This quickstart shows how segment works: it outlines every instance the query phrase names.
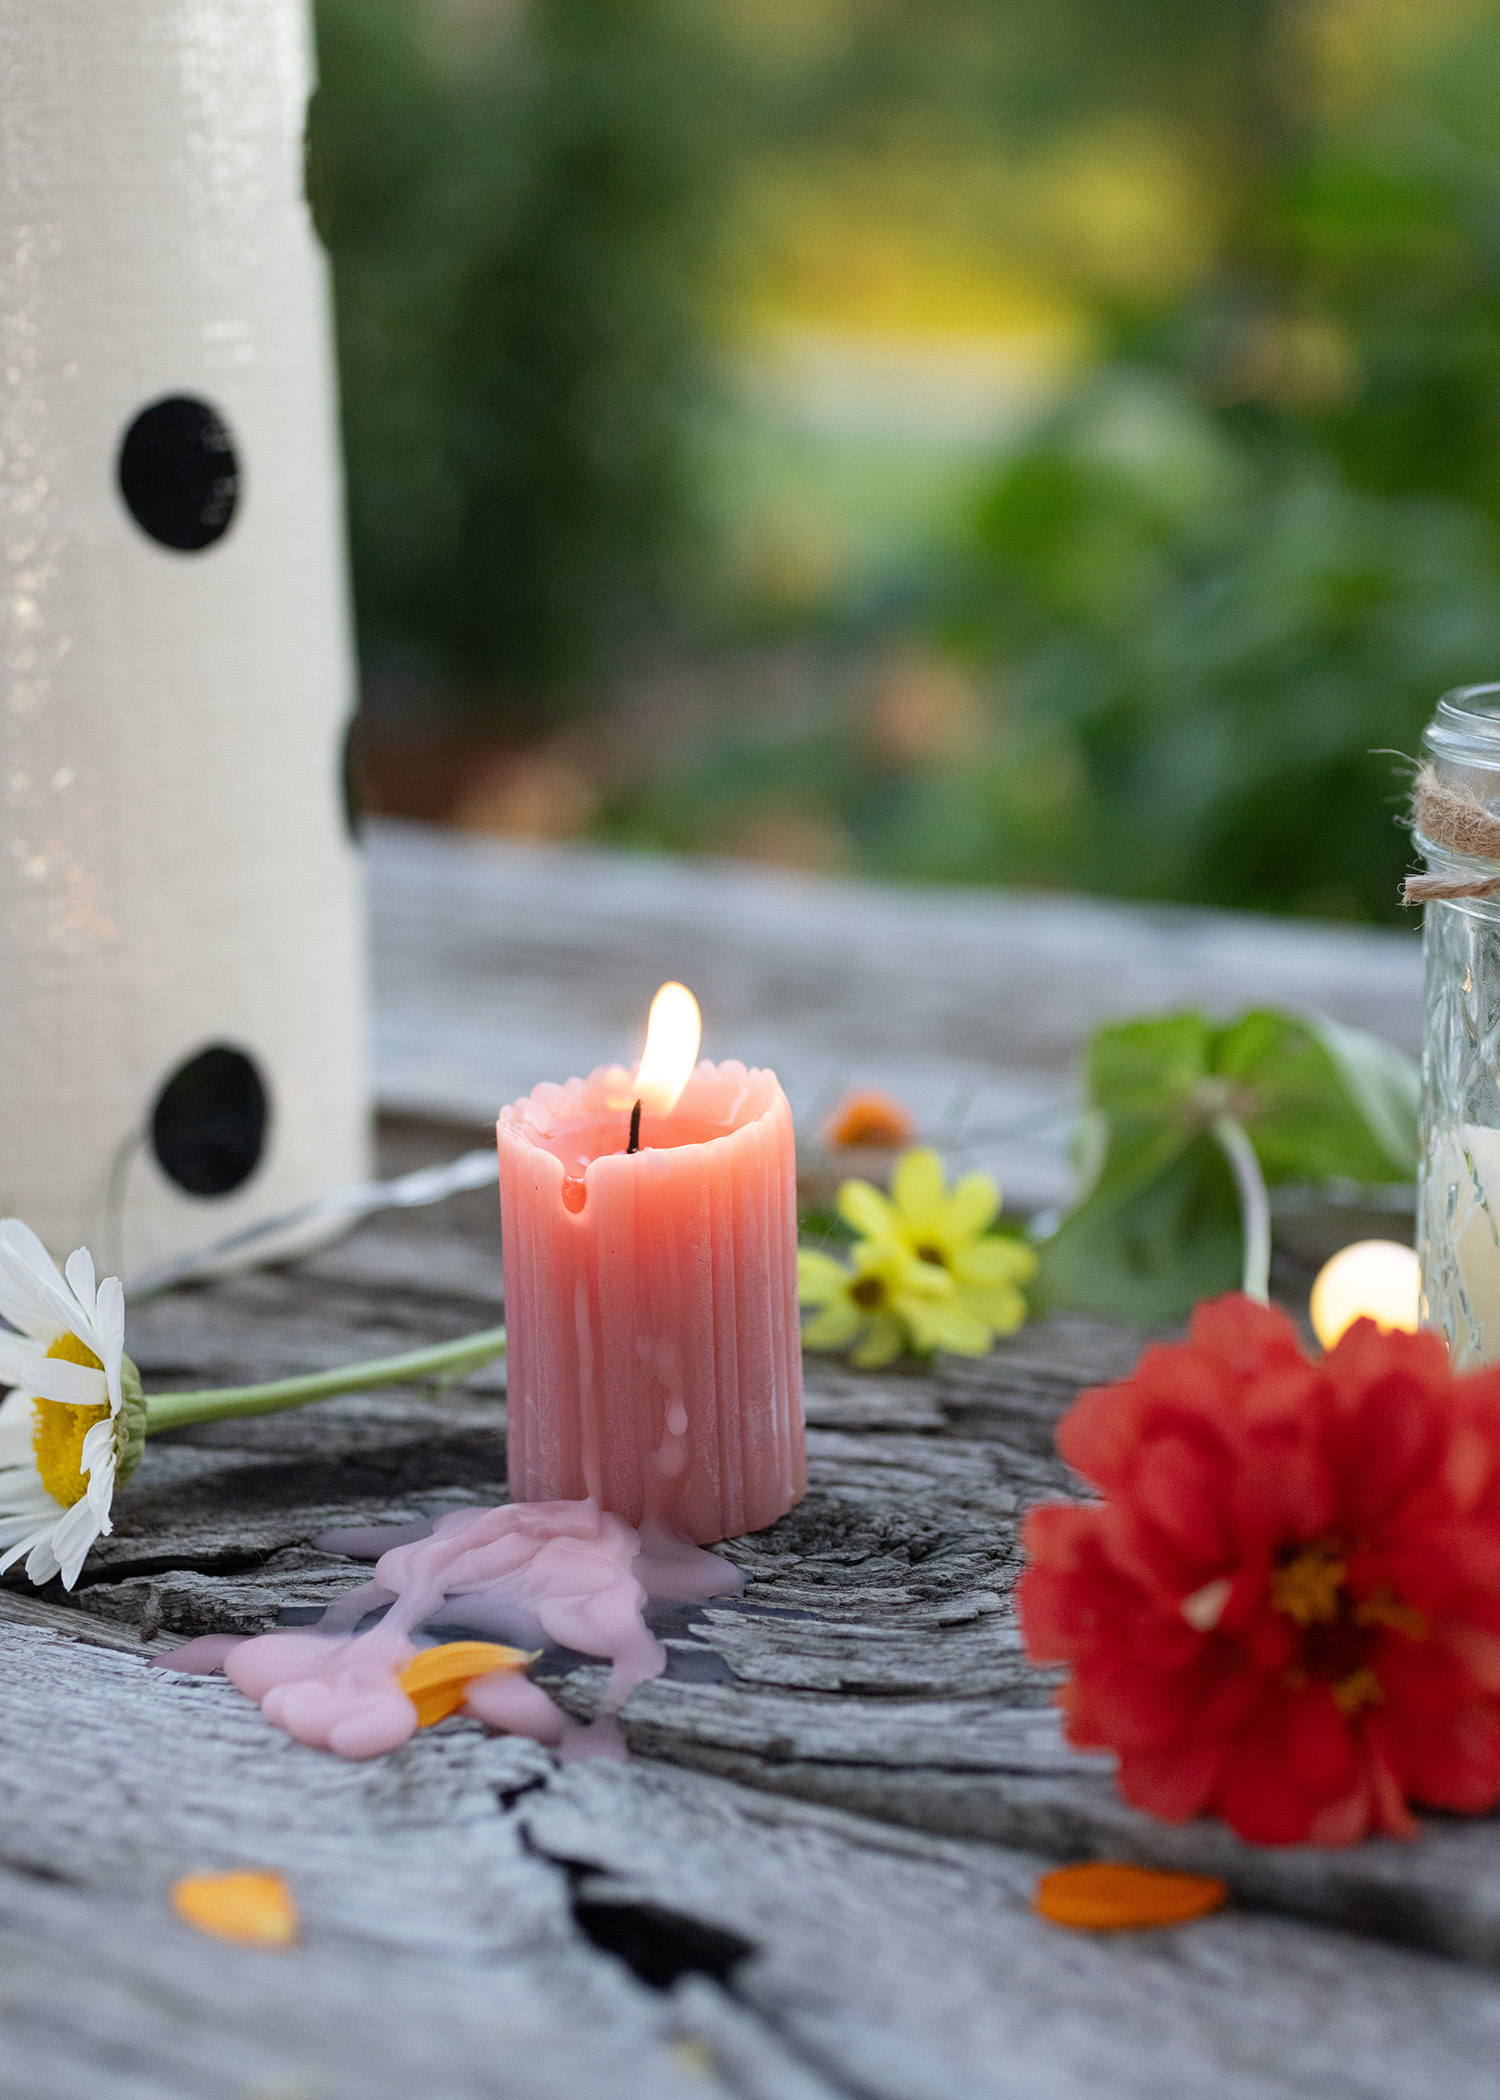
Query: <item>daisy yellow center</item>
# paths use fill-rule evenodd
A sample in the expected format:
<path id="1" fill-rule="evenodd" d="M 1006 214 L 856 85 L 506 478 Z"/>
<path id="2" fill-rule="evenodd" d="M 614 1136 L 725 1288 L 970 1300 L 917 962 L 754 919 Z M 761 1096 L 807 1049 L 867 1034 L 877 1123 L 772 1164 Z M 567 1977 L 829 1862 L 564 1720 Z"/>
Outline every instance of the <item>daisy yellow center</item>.
<path id="1" fill-rule="evenodd" d="M 855 1304 L 866 1310 L 873 1310 L 885 1302 L 886 1286 L 880 1277 L 866 1276 L 855 1282 L 850 1288 L 850 1296 Z"/>
<path id="2" fill-rule="evenodd" d="M 916 1253 L 923 1262 L 936 1267 L 947 1267 L 946 1255 L 940 1246 L 930 1242 L 917 1245 Z"/>
<path id="3" fill-rule="evenodd" d="M 91 1426 L 108 1419 L 111 1412 L 107 1401 L 91 1408 L 39 1398 L 33 1402 L 33 1451 L 40 1479 L 48 1494 L 62 1507 L 71 1507 L 87 1493 L 87 1480 L 81 1465 L 83 1442 Z M 49 1346 L 47 1356 L 102 1371 L 104 1367 L 97 1355 L 75 1336 L 67 1332 Z"/>
<path id="4" fill-rule="evenodd" d="M 1430 1629 L 1424 1615 L 1383 1585 L 1358 1601 L 1349 1590 L 1346 1553 L 1339 1540 L 1324 1538 L 1284 1553 L 1271 1578 L 1272 1609 L 1291 1620 L 1301 1634 L 1299 1659 L 1284 1672 L 1283 1682 L 1292 1690 L 1316 1681 L 1325 1685 L 1336 1707 L 1346 1718 L 1384 1701 L 1385 1692 L 1376 1669 L 1382 1632 L 1391 1631 L 1416 1642 L 1426 1638 Z"/>

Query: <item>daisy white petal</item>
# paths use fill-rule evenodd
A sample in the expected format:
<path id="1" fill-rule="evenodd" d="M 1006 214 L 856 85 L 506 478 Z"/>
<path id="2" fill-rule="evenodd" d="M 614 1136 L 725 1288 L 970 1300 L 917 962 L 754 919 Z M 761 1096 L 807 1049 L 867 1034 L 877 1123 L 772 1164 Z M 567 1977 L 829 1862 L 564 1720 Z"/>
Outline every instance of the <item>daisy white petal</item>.
<path id="1" fill-rule="evenodd" d="M 0 1220 L 0 1272 L 16 1302 L 16 1310 L 5 1315 L 38 1340 L 54 1339 L 59 1330 L 87 1335 L 92 1329 L 92 1314 L 77 1297 L 36 1235 L 18 1219 Z"/>
<path id="2" fill-rule="evenodd" d="M 112 1413 L 119 1414 L 122 1404 L 121 1368 L 124 1350 L 124 1294 L 120 1278 L 107 1277 L 98 1285 L 95 1324 L 97 1352 L 103 1362 Z"/>
<path id="3" fill-rule="evenodd" d="M 14 1386 L 24 1382 L 33 1364 L 42 1353 L 37 1343 L 22 1335 L 0 1331 L 0 1385 Z"/>
<path id="4" fill-rule="evenodd" d="M 54 1527 L 45 1551 L 56 1561 L 65 1589 L 72 1590 L 88 1552 L 102 1532 L 110 1528 L 107 1520 L 101 1523 L 97 1513 L 86 1499 L 72 1506 Z M 34 1549 L 32 1558 L 36 1558 L 42 1549 Z"/>
<path id="5" fill-rule="evenodd" d="M 18 1542 L 17 1549 L 0 1561 L 0 1572 L 22 1554 L 26 1552 L 43 1530 L 50 1530 L 57 1520 L 56 1506 L 44 1495 L 38 1504 L 15 1512 L 0 1521 L 0 1550 Z"/>
<path id="6" fill-rule="evenodd" d="M 42 1356 L 30 1365 L 24 1387 L 36 1397 L 75 1407 L 96 1407 L 109 1402 L 110 1397 L 105 1376 L 101 1370 L 62 1359 Z"/>
<path id="7" fill-rule="evenodd" d="M 12 1282 L 9 1272 L 0 1261 L 0 1314 L 11 1326 L 44 1348 L 63 1331 L 53 1315 L 43 1309 L 34 1290 L 28 1285 L 24 1289 Z"/>
<path id="8" fill-rule="evenodd" d="M 112 1530 L 111 1506 L 116 1470 L 114 1423 L 106 1421 L 93 1426 L 83 1441 L 81 1456 L 81 1469 L 88 1477 L 87 1499 L 104 1533 Z"/>
<path id="9" fill-rule="evenodd" d="M 9 1498 L 5 1495 L 4 1473 L 17 1467 L 34 1472 L 33 1436 L 34 1416 L 30 1395 L 14 1394 L 0 1408 L 0 1514 L 9 1506 Z"/>
<path id="10" fill-rule="evenodd" d="M 63 1590 L 72 1590 L 88 1554 L 88 1550 L 103 1528 L 96 1525 L 85 1501 L 76 1501 L 55 1532 L 49 1550 L 57 1562 L 57 1570 L 63 1579 Z M 77 1516 L 81 1509 L 85 1514 L 81 1521 Z"/>
<path id="11" fill-rule="evenodd" d="M 0 1574 L 4 1573 L 21 1557 L 32 1552 L 43 1539 L 49 1537 L 57 1521 L 56 1507 L 49 1499 L 49 1513 L 38 1519 L 40 1512 L 25 1511 L 14 1522 L 6 1525 L 6 1535 L 14 1541 L 0 1556 Z"/>
<path id="12" fill-rule="evenodd" d="M 0 1269 L 9 1287 L 9 1294 L 17 1303 L 17 1316 L 5 1315 L 36 1339 L 51 1339 L 46 1330 L 71 1327 L 79 1309 L 58 1269 L 38 1238 L 18 1218 L 0 1220 Z"/>
<path id="13" fill-rule="evenodd" d="M 80 1247 L 69 1256 L 65 1270 L 66 1280 L 91 1324 L 95 1322 L 96 1277 L 92 1258 L 87 1249 Z"/>
<path id="14" fill-rule="evenodd" d="M 19 1218 L 10 1217 L 0 1221 L 0 1257 L 28 1272 L 39 1279 L 50 1279 L 59 1284 L 64 1280 L 51 1256 L 35 1232 Z"/>
<path id="15" fill-rule="evenodd" d="M 55 1535 L 58 1527 L 55 1523 L 36 1539 L 25 1562 L 26 1574 L 33 1584 L 40 1585 L 49 1581 L 60 1572 L 61 1562 L 55 1549 Z"/>
<path id="16" fill-rule="evenodd" d="M 38 1285 L 38 1298 L 43 1307 L 61 1323 L 63 1332 L 71 1334 L 92 1347 L 93 1321 L 85 1316 L 83 1309 L 65 1284 L 53 1284 L 43 1280 Z"/>

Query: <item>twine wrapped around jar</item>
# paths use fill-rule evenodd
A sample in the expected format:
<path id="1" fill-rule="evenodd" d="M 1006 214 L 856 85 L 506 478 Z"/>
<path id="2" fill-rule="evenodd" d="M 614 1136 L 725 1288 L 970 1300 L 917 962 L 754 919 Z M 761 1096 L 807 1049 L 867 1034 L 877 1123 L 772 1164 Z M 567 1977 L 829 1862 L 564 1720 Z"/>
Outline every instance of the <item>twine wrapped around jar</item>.
<path id="1" fill-rule="evenodd" d="M 1455 857 L 1500 863 L 1500 819 L 1471 793 L 1462 792 L 1440 782 L 1431 762 L 1420 768 L 1414 784 L 1412 811 L 1413 828 L 1422 838 Z M 1408 906 L 1435 901 L 1481 898 L 1500 894 L 1500 865 L 1494 874 L 1464 878 L 1442 873 L 1419 874 L 1406 877 L 1401 900 Z"/>

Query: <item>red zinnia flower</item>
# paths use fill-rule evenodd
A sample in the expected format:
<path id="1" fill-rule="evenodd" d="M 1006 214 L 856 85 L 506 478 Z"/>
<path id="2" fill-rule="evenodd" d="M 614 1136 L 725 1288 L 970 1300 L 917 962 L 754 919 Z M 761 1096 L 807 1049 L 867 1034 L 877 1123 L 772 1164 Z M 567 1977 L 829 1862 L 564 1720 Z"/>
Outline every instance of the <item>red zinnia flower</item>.
<path id="1" fill-rule="evenodd" d="M 1197 1308 L 1185 1344 L 1148 1346 L 1130 1379 L 1084 1393 L 1058 1428 L 1060 1453 L 1106 1497 L 1098 1506 L 1048 1505 L 1031 1513 L 1024 1538 L 1032 1563 L 1018 1587 L 1019 1610 L 1032 1659 L 1072 1666 L 1061 1700 L 1075 1745 L 1114 1748 L 1124 1798 L 1167 1821 L 1217 1812 L 1243 1837 L 1263 1843 L 1349 1844 L 1370 1831 L 1415 1835 L 1407 1802 L 1477 1813 L 1500 1798 L 1500 1369 L 1455 1378 L 1437 1335 L 1382 1332 L 1362 1319 L 1320 1363 L 1308 1362 L 1286 1315 L 1233 1294 Z"/>

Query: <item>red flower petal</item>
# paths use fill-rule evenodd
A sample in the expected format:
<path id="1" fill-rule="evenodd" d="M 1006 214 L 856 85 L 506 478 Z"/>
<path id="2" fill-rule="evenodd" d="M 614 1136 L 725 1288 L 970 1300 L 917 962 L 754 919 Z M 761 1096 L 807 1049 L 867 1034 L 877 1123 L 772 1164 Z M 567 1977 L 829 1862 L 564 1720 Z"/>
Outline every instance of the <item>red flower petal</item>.
<path id="1" fill-rule="evenodd" d="M 1316 1815 L 1328 1802 L 1298 1786 L 1282 1754 L 1281 1731 L 1262 1714 L 1234 1739 L 1225 1758 L 1223 1777 L 1214 1805 L 1239 1836 L 1260 1844 L 1283 1845 L 1308 1841 Z"/>
<path id="2" fill-rule="evenodd" d="M 1170 1822 L 1186 1821 L 1202 1813 L 1218 1789 L 1227 1746 L 1224 1741 L 1207 1740 L 1155 1751 L 1138 1751 L 1121 1754 L 1118 1771 L 1118 1787 L 1129 1804 Z"/>
<path id="3" fill-rule="evenodd" d="M 1132 1477 L 1132 1505 L 1176 1551 L 1184 1573 L 1222 1568 L 1231 1558 L 1234 1541 L 1221 1500 L 1225 1479 L 1225 1466 L 1215 1463 L 1201 1446 L 1179 1435 L 1165 1435 L 1154 1440 L 1142 1453 Z"/>
<path id="4" fill-rule="evenodd" d="M 1232 1295 L 1197 1308 L 1186 1343 L 1148 1347 L 1131 1378 L 1085 1393 L 1058 1430 L 1061 1453 L 1107 1496 L 1090 1509 L 1053 1505 L 1032 1513 L 1024 1537 L 1032 1562 L 1017 1591 L 1030 1653 L 1072 1668 L 1063 1698 L 1071 1740 L 1117 1750 L 1121 1792 L 1139 1806 L 1171 1820 L 1215 1810 L 1244 1836 L 1263 1843 L 1350 1844 L 1370 1829 L 1407 1837 L 1417 1829 L 1408 1802 L 1477 1811 L 1500 1799 L 1500 1371 L 1455 1379 L 1436 1336 L 1388 1334 L 1358 1322 L 1320 1364 L 1305 1360 L 1286 1316 Z"/>
<path id="5" fill-rule="evenodd" d="M 1296 1328 L 1289 1316 L 1278 1308 L 1261 1305 L 1239 1293 L 1230 1293 L 1214 1300 L 1204 1301 L 1194 1310 L 1189 1329 L 1191 1344 L 1224 1366 L 1225 1370 L 1243 1382 L 1276 1367 L 1298 1367 L 1305 1362 Z"/>

